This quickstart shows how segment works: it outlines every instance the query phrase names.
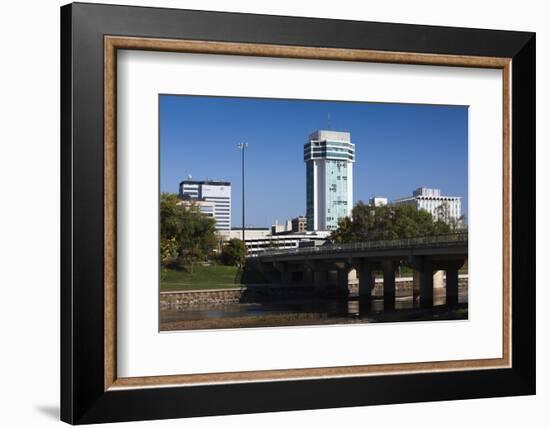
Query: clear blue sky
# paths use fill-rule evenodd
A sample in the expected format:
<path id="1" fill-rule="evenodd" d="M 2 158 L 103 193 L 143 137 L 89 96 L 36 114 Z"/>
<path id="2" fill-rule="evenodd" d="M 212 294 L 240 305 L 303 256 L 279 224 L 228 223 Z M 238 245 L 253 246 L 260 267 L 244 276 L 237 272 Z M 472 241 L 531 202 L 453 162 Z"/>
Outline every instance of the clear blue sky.
<path id="1" fill-rule="evenodd" d="M 240 141 L 250 144 L 246 152 L 246 226 L 268 226 L 305 213 L 305 165 L 303 159 L 303 146 L 309 134 L 318 129 L 327 129 L 330 114 L 330 129 L 351 132 L 351 138 L 356 148 L 356 161 L 354 165 L 354 204 L 375 195 L 392 199 L 410 195 L 413 189 L 423 186 L 441 188 L 443 194 L 463 197 L 462 212 L 467 213 L 467 191 L 468 109 L 464 106 L 446 106 L 264 99 L 160 95 L 160 187 L 162 192 L 178 192 L 178 183 L 191 174 L 194 180 L 211 179 L 231 181 L 232 185 L 232 226 L 241 226 L 241 155 L 236 146 Z"/>

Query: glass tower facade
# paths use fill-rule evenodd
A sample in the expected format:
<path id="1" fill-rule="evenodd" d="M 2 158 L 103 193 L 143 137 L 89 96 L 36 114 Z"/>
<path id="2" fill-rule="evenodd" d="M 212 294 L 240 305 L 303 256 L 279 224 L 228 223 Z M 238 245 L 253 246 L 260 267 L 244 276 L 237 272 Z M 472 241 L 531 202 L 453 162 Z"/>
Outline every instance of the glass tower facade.
<path id="1" fill-rule="evenodd" d="M 304 146 L 304 160 L 306 164 L 306 213 L 308 230 L 333 230 L 337 228 L 339 219 L 351 215 L 351 210 L 353 206 L 353 163 L 355 159 L 355 146 L 351 142 L 350 133 L 324 130 L 318 130 L 309 136 L 308 142 Z"/>

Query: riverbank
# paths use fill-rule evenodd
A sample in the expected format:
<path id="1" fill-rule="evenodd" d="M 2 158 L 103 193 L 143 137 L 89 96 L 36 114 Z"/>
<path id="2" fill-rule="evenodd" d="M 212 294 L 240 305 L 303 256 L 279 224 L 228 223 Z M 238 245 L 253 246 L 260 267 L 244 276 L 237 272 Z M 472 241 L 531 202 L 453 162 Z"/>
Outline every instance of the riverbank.
<path id="1" fill-rule="evenodd" d="M 240 270 L 235 266 L 229 266 L 213 264 L 211 265 L 199 265 L 186 269 L 163 269 L 161 273 L 160 284 L 160 292 L 179 291 L 221 289 L 238 287 L 240 285 L 238 275 Z"/>
<path id="2" fill-rule="evenodd" d="M 468 320 L 468 303 L 462 303 L 454 307 L 449 307 L 442 305 L 433 307 L 429 309 L 413 308 L 389 311 L 371 312 L 364 314 L 354 313 L 334 315 L 323 313 L 268 314 L 253 316 L 236 316 L 225 318 L 210 318 L 191 320 L 165 321 L 160 323 L 160 331 L 167 331 L 211 329 L 249 328 L 268 327 L 334 325 L 347 324 L 397 322 L 430 321 Z"/>
<path id="3" fill-rule="evenodd" d="M 250 284 L 246 285 L 232 284 L 227 284 L 223 287 L 215 288 L 206 287 L 205 283 L 199 283 L 194 287 L 204 286 L 204 289 L 178 290 L 161 290 L 160 297 L 160 310 L 179 309 L 183 310 L 197 306 L 204 305 L 218 306 L 219 305 L 279 299 L 287 299 L 311 297 L 316 297 L 316 291 L 311 285 L 303 284 L 296 284 L 292 286 L 286 286 L 275 284 Z M 396 297 L 404 297 L 412 292 L 413 281 L 412 277 L 396 278 Z M 380 298 L 383 294 L 383 279 L 376 279 L 372 295 Z M 349 297 L 358 296 L 358 281 L 351 281 L 348 285 Z M 461 289 L 468 286 L 468 275 L 460 275 L 458 284 Z M 328 291 L 335 289 L 334 285 L 328 287 Z M 436 293 L 445 288 L 435 288 Z"/>

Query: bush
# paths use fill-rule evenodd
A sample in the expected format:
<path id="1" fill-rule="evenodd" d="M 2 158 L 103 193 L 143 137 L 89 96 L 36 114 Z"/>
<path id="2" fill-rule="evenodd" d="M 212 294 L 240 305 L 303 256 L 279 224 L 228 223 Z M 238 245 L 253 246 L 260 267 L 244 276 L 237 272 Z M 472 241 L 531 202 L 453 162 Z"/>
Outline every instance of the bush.
<path id="1" fill-rule="evenodd" d="M 226 265 L 239 266 L 243 266 L 245 259 L 247 251 L 245 243 L 239 239 L 235 238 L 231 239 L 223 245 L 221 253 L 221 259 L 222 263 Z"/>

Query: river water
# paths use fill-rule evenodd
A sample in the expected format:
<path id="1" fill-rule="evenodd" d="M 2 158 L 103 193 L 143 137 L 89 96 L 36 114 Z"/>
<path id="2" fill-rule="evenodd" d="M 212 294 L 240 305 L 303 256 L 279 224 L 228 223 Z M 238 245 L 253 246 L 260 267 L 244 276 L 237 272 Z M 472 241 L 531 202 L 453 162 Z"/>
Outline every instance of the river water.
<path id="1" fill-rule="evenodd" d="M 308 314 L 311 321 L 307 324 L 316 324 L 315 317 L 326 320 L 331 319 L 341 323 L 347 320 L 359 320 L 363 318 L 369 322 L 384 321 L 387 317 L 387 311 L 384 311 L 384 301 L 380 298 L 374 298 L 368 306 L 353 296 L 347 299 L 313 298 L 303 298 L 288 300 L 271 301 L 258 303 L 238 303 L 232 304 L 195 306 L 183 309 L 162 309 L 161 314 L 161 324 L 179 322 L 203 320 L 217 320 L 216 325 L 220 325 L 221 319 L 257 317 L 274 317 L 286 315 L 290 316 Z M 399 313 L 407 314 L 402 321 L 407 320 L 411 312 L 418 308 L 418 301 L 413 301 L 411 295 L 396 297 L 395 308 L 391 320 L 399 321 Z M 436 291 L 434 295 L 434 308 L 445 306 L 445 293 Z M 463 308 L 468 299 L 467 287 L 459 291 L 459 303 Z M 425 319 L 433 319 L 430 314 L 433 310 L 427 309 Z"/>

